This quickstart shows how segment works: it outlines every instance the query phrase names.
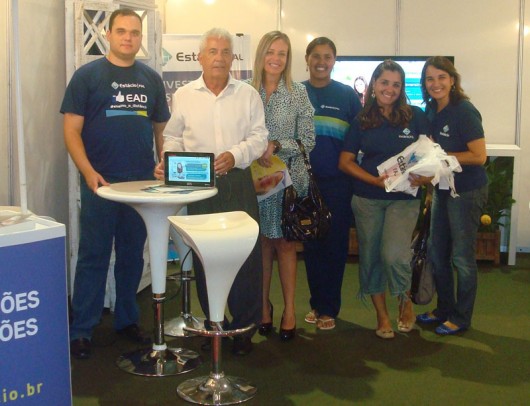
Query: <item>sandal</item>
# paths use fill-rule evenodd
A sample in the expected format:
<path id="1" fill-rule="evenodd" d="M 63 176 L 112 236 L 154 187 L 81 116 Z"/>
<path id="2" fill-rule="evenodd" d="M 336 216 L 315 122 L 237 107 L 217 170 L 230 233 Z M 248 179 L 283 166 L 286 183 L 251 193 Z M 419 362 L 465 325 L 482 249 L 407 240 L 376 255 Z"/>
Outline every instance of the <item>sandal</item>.
<path id="1" fill-rule="evenodd" d="M 324 316 L 330 318 L 318 318 L 316 323 L 316 327 L 321 330 L 330 330 L 334 329 L 336 325 L 335 323 L 335 319 L 328 316 Z"/>
<path id="2" fill-rule="evenodd" d="M 412 321 L 405 322 L 401 320 L 398 319 L 397 321 L 398 331 L 400 332 L 407 333 L 411 331 L 413 329 L 415 322 L 414 320 Z"/>
<path id="3" fill-rule="evenodd" d="M 391 330 L 387 330 L 379 329 L 375 331 L 376 336 L 382 339 L 390 339 L 394 338 L 394 331 L 390 329 Z"/>
<path id="4" fill-rule="evenodd" d="M 317 322 L 318 315 L 315 309 L 312 309 L 311 311 L 306 314 L 304 319 L 307 323 L 314 324 Z"/>

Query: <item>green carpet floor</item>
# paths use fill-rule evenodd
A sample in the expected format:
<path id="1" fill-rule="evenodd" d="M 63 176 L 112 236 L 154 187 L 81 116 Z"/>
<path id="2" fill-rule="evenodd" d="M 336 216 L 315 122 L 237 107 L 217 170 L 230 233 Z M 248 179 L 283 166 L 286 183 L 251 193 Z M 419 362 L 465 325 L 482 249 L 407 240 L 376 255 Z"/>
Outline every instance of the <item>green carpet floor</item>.
<path id="1" fill-rule="evenodd" d="M 530 403 L 530 254 L 518 254 L 516 266 L 494 266 L 486 262 L 480 263 L 479 284 L 472 329 L 460 336 L 442 337 L 435 335 L 432 328 L 416 327 L 410 334 L 397 334 L 394 340 L 384 341 L 374 336 L 375 312 L 355 298 L 358 290 L 357 265 L 355 258 L 348 264 L 343 285 L 343 305 L 335 330 L 323 332 L 304 322 L 303 317 L 308 310 L 308 291 L 303 260 L 298 262 L 297 305 L 297 337 L 293 342 L 281 343 L 276 332 L 267 339 L 257 335 L 253 338 L 254 351 L 244 358 L 231 355 L 229 342 L 223 349 L 223 367 L 227 374 L 246 378 L 258 386 L 258 394 L 247 405 L 525 405 Z M 209 353 L 203 353 L 204 364 L 190 373 L 171 377 L 145 377 L 128 374 L 114 366 L 118 355 L 136 349 L 114 333 L 111 326 L 112 315 L 105 315 L 94 336 L 94 356 L 88 360 L 72 360 L 72 383 L 75 406 L 102 405 L 130 406 L 137 405 L 177 405 L 190 404 L 177 397 L 176 388 L 185 379 L 209 374 Z M 177 283 L 168 282 L 168 301 L 165 306 L 166 318 L 176 317 L 180 309 Z M 138 295 L 142 310 L 142 327 L 152 329 L 151 294 L 149 288 Z M 282 309 L 282 300 L 277 272 L 273 278 L 272 301 L 275 307 L 275 326 L 279 325 Z M 168 345 L 188 348 L 199 352 L 203 338 L 169 338 Z M 393 318 L 397 318 L 397 302 L 392 298 L 388 303 Z M 200 316 L 193 285 L 192 312 Z M 416 306 L 417 313 L 429 310 L 432 306 Z M 168 272 L 177 270 L 173 264 Z"/>

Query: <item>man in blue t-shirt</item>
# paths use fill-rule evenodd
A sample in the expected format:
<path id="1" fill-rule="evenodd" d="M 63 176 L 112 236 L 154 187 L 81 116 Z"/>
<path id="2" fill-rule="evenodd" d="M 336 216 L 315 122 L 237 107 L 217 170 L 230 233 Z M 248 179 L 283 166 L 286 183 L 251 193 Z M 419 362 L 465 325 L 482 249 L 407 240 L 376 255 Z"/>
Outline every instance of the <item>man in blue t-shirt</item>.
<path id="1" fill-rule="evenodd" d="M 137 323 L 139 317 L 136 295 L 143 270 L 143 254 L 146 237 L 146 229 L 141 217 L 129 206 L 99 198 L 96 193 L 97 187 L 114 182 L 151 179 L 155 164 L 153 145 L 159 158 L 162 149 L 164 128 L 170 116 L 162 80 L 154 70 L 135 60 L 142 38 L 142 20 L 132 9 L 117 9 L 110 17 L 107 38 L 110 50 L 105 57 L 85 65 L 75 72 L 66 90 L 61 109 L 64 116 L 64 137 L 67 150 L 80 172 L 81 211 L 80 216 L 80 239 L 72 303 L 73 320 L 70 329 L 70 353 L 76 358 L 85 359 L 91 356 L 91 339 L 94 327 L 99 323 L 103 308 L 107 275 L 113 243 L 116 255 L 114 271 L 116 283 L 116 300 L 114 316 L 114 327 L 118 333 L 135 342 L 145 344 L 151 340 L 141 331 Z"/>

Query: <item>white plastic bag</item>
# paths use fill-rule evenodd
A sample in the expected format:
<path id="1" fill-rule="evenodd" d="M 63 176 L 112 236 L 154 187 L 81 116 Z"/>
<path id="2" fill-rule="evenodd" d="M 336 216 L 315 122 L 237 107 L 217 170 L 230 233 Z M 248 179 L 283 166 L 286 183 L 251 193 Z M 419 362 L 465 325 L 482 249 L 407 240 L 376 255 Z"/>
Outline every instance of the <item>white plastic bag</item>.
<path id="1" fill-rule="evenodd" d="M 385 183 L 385 188 L 387 192 L 402 192 L 416 196 L 418 188 L 411 185 L 409 179 L 409 174 L 414 174 L 433 178 L 431 182 L 434 186 L 438 184 L 440 189 L 450 189 L 453 197 L 457 196 L 454 184 L 454 177 L 453 172 L 461 172 L 462 170 L 458 160 L 453 156 L 448 156 L 440 146 L 424 135 L 420 135 L 418 140 L 410 145 L 404 150 L 381 164 L 377 168 L 380 176 L 386 176 Z"/>

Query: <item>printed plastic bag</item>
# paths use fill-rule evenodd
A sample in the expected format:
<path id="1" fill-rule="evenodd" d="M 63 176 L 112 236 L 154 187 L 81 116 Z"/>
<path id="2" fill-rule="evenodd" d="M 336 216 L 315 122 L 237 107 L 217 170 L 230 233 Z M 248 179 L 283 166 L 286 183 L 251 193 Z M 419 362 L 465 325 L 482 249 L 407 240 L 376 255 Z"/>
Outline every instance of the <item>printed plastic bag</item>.
<path id="1" fill-rule="evenodd" d="M 453 197 L 457 196 L 454 184 L 454 177 L 453 172 L 461 172 L 462 170 L 460 165 L 455 157 L 447 155 L 440 145 L 435 143 L 425 135 L 420 135 L 418 140 L 410 145 L 404 150 L 381 164 L 377 168 L 380 175 L 386 175 L 385 188 L 387 192 L 403 192 L 416 196 L 418 188 L 411 185 L 409 179 L 409 174 L 413 173 L 419 175 L 433 177 L 431 183 L 435 185 L 439 184 L 440 189 L 450 189 Z"/>

